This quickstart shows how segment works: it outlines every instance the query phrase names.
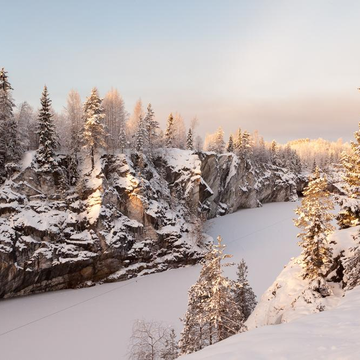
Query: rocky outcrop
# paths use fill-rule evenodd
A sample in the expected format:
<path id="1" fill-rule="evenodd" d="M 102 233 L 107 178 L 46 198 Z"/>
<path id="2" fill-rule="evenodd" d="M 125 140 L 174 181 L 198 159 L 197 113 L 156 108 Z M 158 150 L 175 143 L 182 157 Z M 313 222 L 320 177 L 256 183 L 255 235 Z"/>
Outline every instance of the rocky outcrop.
<path id="1" fill-rule="evenodd" d="M 161 149 L 154 153 L 151 160 L 138 154 L 118 155 L 102 155 L 92 172 L 86 162 L 78 167 L 79 179 L 75 187 L 70 185 L 69 159 L 65 156 L 58 156 L 58 166 L 52 173 L 43 173 L 31 165 L 16 172 L 0 187 L 0 297 L 9 297 L 65 288 L 88 286 L 98 282 L 122 280 L 139 275 L 195 263 L 203 256 L 206 241 L 199 236 L 199 209 L 211 217 L 235 211 L 240 208 L 259 206 L 263 202 L 292 200 L 296 198 L 298 177 L 284 169 L 263 165 L 256 166 L 231 154 L 219 155 L 209 153 L 195 154 L 189 151 Z"/>
<path id="2" fill-rule="evenodd" d="M 259 206 L 263 203 L 283 201 L 293 201 L 297 199 L 298 191 L 301 191 L 304 185 L 301 180 L 301 177 L 291 172 L 287 169 L 277 167 L 270 164 L 252 164 L 250 160 L 242 159 L 233 154 L 225 154 L 219 156 L 213 153 L 200 153 L 202 182 L 201 187 L 202 200 L 205 206 L 207 206 L 209 217 L 230 213 L 242 208 L 250 208 Z"/>

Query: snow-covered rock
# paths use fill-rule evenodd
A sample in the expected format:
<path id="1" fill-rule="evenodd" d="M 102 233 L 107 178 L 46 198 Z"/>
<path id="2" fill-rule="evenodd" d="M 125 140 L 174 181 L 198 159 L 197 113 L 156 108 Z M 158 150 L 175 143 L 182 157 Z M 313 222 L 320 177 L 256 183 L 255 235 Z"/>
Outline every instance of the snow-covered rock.
<path id="1" fill-rule="evenodd" d="M 69 159 L 63 155 L 58 156 L 58 167 L 51 173 L 39 171 L 27 159 L 19 170 L 0 187 L 0 297 L 8 297 L 43 291 L 90 285 L 97 282 L 123 280 L 137 275 L 195 263 L 202 258 L 205 247 L 194 234 L 197 230 L 194 209 L 201 209 L 209 218 L 243 208 L 259 206 L 260 202 L 287 201 L 296 198 L 298 177 L 284 169 L 263 165 L 254 165 L 231 154 L 217 155 L 210 153 L 197 154 L 190 151 L 175 149 L 157 149 L 151 159 L 134 154 L 104 155 L 98 158 L 92 172 L 85 161 L 78 169 L 80 179 L 76 187 L 70 186 Z"/>

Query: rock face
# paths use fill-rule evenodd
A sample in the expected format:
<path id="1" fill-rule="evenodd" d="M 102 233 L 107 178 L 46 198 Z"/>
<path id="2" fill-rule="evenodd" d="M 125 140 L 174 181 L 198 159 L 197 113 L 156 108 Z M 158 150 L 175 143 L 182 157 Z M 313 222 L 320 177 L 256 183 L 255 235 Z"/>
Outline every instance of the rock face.
<path id="1" fill-rule="evenodd" d="M 207 240 L 201 239 L 198 208 L 210 217 L 235 211 L 240 208 L 259 206 L 263 202 L 292 200 L 296 198 L 298 178 L 284 169 L 264 165 L 253 167 L 249 161 L 241 161 L 234 154 L 217 155 L 210 153 L 195 154 L 191 152 L 174 149 L 160 149 L 155 152 L 151 161 L 145 157 L 134 154 L 122 155 L 104 155 L 99 158 L 93 171 L 84 164 L 78 168 L 79 178 L 76 187 L 70 186 L 69 158 L 59 155 L 57 168 L 51 173 L 43 173 L 30 166 L 13 174 L 0 188 L 0 298 L 73 287 L 88 286 L 98 282 L 123 280 L 137 275 L 195 263 L 202 258 Z"/>

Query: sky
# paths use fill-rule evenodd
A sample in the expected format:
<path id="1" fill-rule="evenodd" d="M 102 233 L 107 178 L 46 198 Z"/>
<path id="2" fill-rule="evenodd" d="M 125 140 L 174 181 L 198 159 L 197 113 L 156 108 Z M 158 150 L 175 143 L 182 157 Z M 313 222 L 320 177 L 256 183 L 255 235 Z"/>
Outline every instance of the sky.
<path id="1" fill-rule="evenodd" d="M 257 130 L 268 140 L 276 139 L 280 142 L 300 138 L 351 139 L 360 119 L 360 45 L 360 2 L 348 0 L 236 0 L 134 0 L 130 1 L 58 0 L 0 0 L 1 22 L 0 67 L 5 67 L 14 90 L 13 95 L 17 103 L 27 100 L 33 107 L 38 107 L 43 85 L 47 85 L 56 110 L 61 111 L 65 105 L 68 92 L 72 89 L 78 90 L 83 100 L 89 95 L 92 87 L 96 86 L 103 97 L 111 87 L 116 87 L 123 96 L 127 110 L 131 112 L 137 99 L 141 98 L 144 104 L 151 102 L 160 123 L 164 125 L 170 112 L 180 112 L 188 126 L 195 115 L 201 121 L 197 132 L 203 136 L 222 126 L 227 135 L 240 127 L 251 132 Z"/>

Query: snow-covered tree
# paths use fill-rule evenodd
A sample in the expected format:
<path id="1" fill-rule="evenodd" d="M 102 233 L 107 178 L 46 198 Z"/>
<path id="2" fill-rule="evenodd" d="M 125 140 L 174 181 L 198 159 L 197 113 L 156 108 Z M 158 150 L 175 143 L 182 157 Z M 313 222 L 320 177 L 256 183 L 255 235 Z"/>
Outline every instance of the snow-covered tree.
<path id="1" fill-rule="evenodd" d="M 167 123 L 165 135 L 165 143 L 166 147 L 170 148 L 174 146 L 174 139 L 175 135 L 174 130 L 174 118 L 172 114 L 173 113 L 171 113 L 168 118 Z"/>
<path id="2" fill-rule="evenodd" d="M 144 146 L 144 141 L 146 137 L 146 131 L 144 121 L 141 115 L 140 115 L 139 119 L 138 128 L 136 134 L 136 140 L 135 147 L 136 151 L 141 152 L 143 152 Z"/>
<path id="3" fill-rule="evenodd" d="M 252 148 L 251 137 L 248 131 L 245 130 L 242 135 L 241 152 L 244 158 L 248 159 L 247 158 L 251 157 L 252 153 Z"/>
<path id="4" fill-rule="evenodd" d="M 234 136 L 230 135 L 229 140 L 227 146 L 227 152 L 234 152 L 234 146 L 233 137 Z"/>
<path id="5" fill-rule="evenodd" d="M 174 122 L 173 131 L 174 135 L 173 142 L 173 147 L 181 149 L 185 149 L 186 147 L 186 129 L 184 121 L 181 115 L 177 113 L 176 113 L 174 117 Z"/>
<path id="6" fill-rule="evenodd" d="M 126 125 L 127 138 L 128 138 L 130 145 L 131 148 L 135 148 L 136 145 L 135 136 L 138 130 L 139 119 L 141 115 L 144 119 L 144 114 L 143 107 L 141 99 L 139 99 L 136 103 L 133 112 L 127 122 Z"/>
<path id="7" fill-rule="evenodd" d="M 102 101 L 98 94 L 98 90 L 94 87 L 92 90 L 90 97 L 87 98 L 84 104 L 83 119 L 84 119 L 83 138 L 83 145 L 85 149 L 90 153 L 91 159 L 92 171 L 94 169 L 95 163 L 94 159 L 96 151 L 106 145 L 105 140 L 105 134 L 104 119 L 105 115 L 102 106 Z"/>
<path id="8" fill-rule="evenodd" d="M 18 106 L 18 111 L 16 114 L 18 125 L 18 129 L 23 147 L 25 151 L 37 149 L 38 145 L 36 130 L 36 118 L 33 110 L 31 106 L 25 101 Z"/>
<path id="9" fill-rule="evenodd" d="M 188 309 L 183 320 L 184 326 L 181 336 L 180 344 L 181 354 L 187 354 L 199 350 L 208 345 L 213 344 L 239 332 L 247 330 L 243 323 L 243 318 L 236 303 L 233 295 L 234 287 L 234 282 L 223 276 L 223 260 L 230 258 L 230 255 L 224 254 L 224 246 L 219 235 L 217 245 L 213 245 L 205 257 L 198 281 L 190 288 L 189 295 Z"/>
<path id="10" fill-rule="evenodd" d="M 125 124 L 121 124 L 123 125 L 120 125 L 119 136 L 119 148 L 122 154 L 123 153 L 124 153 L 126 146 L 127 148 L 127 144 L 126 131 Z"/>
<path id="11" fill-rule="evenodd" d="M 304 197 L 300 206 L 295 211 L 299 218 L 295 221 L 295 225 L 303 231 L 297 235 L 301 239 L 299 244 L 303 249 L 302 253 L 303 263 L 303 277 L 312 280 L 317 280 L 321 282 L 326 275 L 332 263 L 332 251 L 327 237 L 335 230 L 331 223 L 334 216 L 331 212 L 334 208 L 331 196 L 327 189 L 327 179 L 325 175 L 321 176 L 318 168 L 316 168 L 314 174 L 310 177 L 308 185 L 303 193 Z"/>
<path id="12" fill-rule="evenodd" d="M 242 132 L 241 128 L 237 128 L 239 129 L 237 130 L 234 138 L 234 149 L 236 154 L 239 155 L 241 154 L 242 148 Z"/>
<path id="13" fill-rule="evenodd" d="M 165 340 L 165 347 L 163 351 L 162 350 L 161 358 L 165 360 L 175 360 L 179 355 L 179 351 L 178 344 L 176 339 L 176 335 L 174 329 L 171 329 L 169 336 L 168 334 L 168 339 Z"/>
<path id="14" fill-rule="evenodd" d="M 104 124 L 105 122 L 106 138 L 107 147 L 113 150 L 119 148 L 120 131 L 125 125 L 127 114 L 125 108 L 124 102 L 122 98 L 117 89 L 112 88 L 105 96 L 103 100 L 102 105 L 104 109 L 105 115 Z"/>
<path id="15" fill-rule="evenodd" d="M 255 308 L 257 303 L 256 296 L 248 282 L 248 268 L 243 258 L 237 268 L 237 286 L 235 287 L 234 294 L 235 301 L 240 311 L 243 316 L 243 320 L 246 321 Z"/>
<path id="16" fill-rule="evenodd" d="M 220 126 L 214 134 L 207 134 L 206 138 L 205 139 L 204 147 L 205 151 L 213 151 L 219 154 L 223 153 L 225 149 L 224 133 L 222 128 Z"/>
<path id="17" fill-rule="evenodd" d="M 346 184 L 345 190 L 346 190 L 347 199 L 342 198 L 341 205 L 341 209 L 337 217 L 340 228 L 347 228 L 353 226 L 359 225 L 360 221 L 360 129 L 354 133 L 356 142 L 351 142 L 351 152 L 349 153 L 343 152 L 341 158 L 342 165 L 345 171 L 344 180 Z"/>
<path id="18" fill-rule="evenodd" d="M 353 236 L 354 240 L 357 241 L 357 245 L 350 249 L 350 254 L 344 262 L 344 281 L 346 290 L 350 290 L 355 287 L 360 286 L 360 249 L 359 234 L 355 235 L 357 236 Z"/>
<path id="19" fill-rule="evenodd" d="M 158 134 L 157 131 L 159 128 L 159 124 L 157 120 L 155 119 L 155 115 L 151 105 L 149 102 L 147 109 L 147 112 L 144 119 L 145 132 L 144 133 L 146 136 L 146 144 L 151 154 L 153 149 L 153 148 L 157 141 Z"/>
<path id="20" fill-rule="evenodd" d="M 44 87 L 41 99 L 41 106 L 38 117 L 38 126 L 37 131 L 39 139 L 39 146 L 36 152 L 35 159 L 40 169 L 44 171 L 53 171 L 57 164 L 55 157 L 55 151 L 58 146 L 58 138 L 55 129 L 53 118 L 51 111 L 51 101 L 49 97 L 48 91 L 46 85 Z"/>
<path id="21" fill-rule="evenodd" d="M 189 128 L 187 136 L 186 147 L 189 150 L 194 150 L 193 139 L 193 135 L 192 130 L 193 129 Z"/>
<path id="22" fill-rule="evenodd" d="M 201 152 L 199 151 L 203 150 L 204 144 L 203 140 L 199 135 L 197 137 L 196 135 L 195 141 L 194 148 L 197 152 Z"/>
<path id="23" fill-rule="evenodd" d="M 7 73 L 3 67 L 0 71 L 0 176 L 4 174 L 5 166 L 6 162 L 18 161 L 21 157 L 22 153 L 22 148 L 19 136 L 18 127 L 18 123 L 14 116 L 13 110 L 15 106 L 12 99 L 11 91 L 13 90 L 8 79 Z"/>
<path id="24" fill-rule="evenodd" d="M 83 124 L 82 118 L 83 116 L 83 108 L 80 95 L 76 90 L 71 90 L 68 95 L 67 100 L 67 104 L 65 110 L 67 120 L 70 125 L 71 132 L 70 139 L 70 153 L 76 155 L 80 151 L 81 145 L 81 135 Z"/>
<path id="25" fill-rule="evenodd" d="M 162 359 L 171 360 L 175 359 L 177 354 L 176 337 L 173 329 L 166 327 L 160 323 L 156 322 L 148 322 L 141 320 L 137 320 L 134 324 L 132 334 L 130 341 L 129 354 L 129 360 L 158 360 Z"/>

